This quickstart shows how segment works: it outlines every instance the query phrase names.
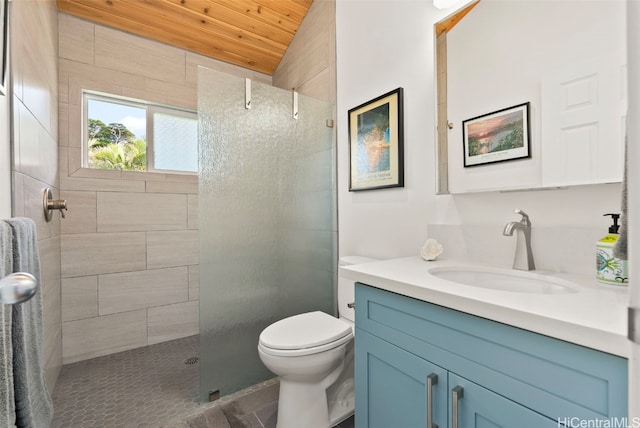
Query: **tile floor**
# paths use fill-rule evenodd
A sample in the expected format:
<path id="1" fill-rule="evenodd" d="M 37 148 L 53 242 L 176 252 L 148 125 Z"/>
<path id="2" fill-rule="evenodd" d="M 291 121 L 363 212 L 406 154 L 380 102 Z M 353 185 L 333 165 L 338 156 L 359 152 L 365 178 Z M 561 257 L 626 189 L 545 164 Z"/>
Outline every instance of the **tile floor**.
<path id="1" fill-rule="evenodd" d="M 277 412 L 278 383 L 276 378 L 224 397 L 212 403 L 198 404 L 199 365 L 192 360 L 199 355 L 199 335 L 185 338 L 88 360 L 64 366 L 53 394 L 55 412 L 52 428 L 144 428 L 275 428 Z M 354 417 L 339 424 L 338 428 L 354 428 Z"/>

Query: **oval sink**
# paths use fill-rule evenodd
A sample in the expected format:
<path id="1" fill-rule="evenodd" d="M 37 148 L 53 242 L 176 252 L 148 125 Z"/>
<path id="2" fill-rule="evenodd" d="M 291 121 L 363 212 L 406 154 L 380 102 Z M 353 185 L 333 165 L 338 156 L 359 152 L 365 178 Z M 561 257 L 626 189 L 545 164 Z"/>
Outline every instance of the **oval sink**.
<path id="1" fill-rule="evenodd" d="M 553 294 L 576 293 L 580 290 L 576 285 L 568 281 L 532 272 L 486 267 L 471 266 L 430 267 L 429 273 L 434 276 L 449 281 L 481 288 L 503 291 L 536 294 Z"/>

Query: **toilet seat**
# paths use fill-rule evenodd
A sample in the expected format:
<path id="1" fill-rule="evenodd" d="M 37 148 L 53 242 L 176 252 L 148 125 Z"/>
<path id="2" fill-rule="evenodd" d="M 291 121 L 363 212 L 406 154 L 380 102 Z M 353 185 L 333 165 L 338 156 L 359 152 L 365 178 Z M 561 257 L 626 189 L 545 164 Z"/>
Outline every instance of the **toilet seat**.
<path id="1" fill-rule="evenodd" d="M 276 356 L 298 356 L 309 355 L 325 351 L 339 346 L 351 340 L 353 336 L 352 327 L 347 323 L 323 312 L 315 311 L 289 317 L 276 322 L 264 329 L 259 338 L 259 345 L 263 352 Z"/>

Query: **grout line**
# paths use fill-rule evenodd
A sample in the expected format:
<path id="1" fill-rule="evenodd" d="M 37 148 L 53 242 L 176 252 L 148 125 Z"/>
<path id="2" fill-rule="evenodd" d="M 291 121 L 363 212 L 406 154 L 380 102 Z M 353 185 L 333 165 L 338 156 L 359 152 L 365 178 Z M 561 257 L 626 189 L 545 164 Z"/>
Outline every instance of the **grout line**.
<path id="1" fill-rule="evenodd" d="M 255 412 L 253 413 L 260 424 L 262 428 L 266 428 L 266 427 L 262 421 L 259 417 L 257 413 L 258 412 Z"/>

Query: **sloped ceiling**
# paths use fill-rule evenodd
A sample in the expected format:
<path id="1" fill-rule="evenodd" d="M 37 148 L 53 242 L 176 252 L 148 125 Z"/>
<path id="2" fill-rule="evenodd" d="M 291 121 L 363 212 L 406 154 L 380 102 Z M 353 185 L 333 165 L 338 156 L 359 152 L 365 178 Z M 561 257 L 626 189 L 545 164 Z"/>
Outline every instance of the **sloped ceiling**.
<path id="1" fill-rule="evenodd" d="M 469 4 L 465 7 L 461 9 L 457 12 L 441 21 L 435 24 L 435 28 L 436 36 L 439 36 L 443 33 L 448 32 L 464 18 L 481 0 L 474 0 Z"/>
<path id="2" fill-rule="evenodd" d="M 148 38 L 263 73 L 273 75 L 280 61 L 313 1 L 309 0 L 57 0 L 58 10 L 83 19 Z"/>

